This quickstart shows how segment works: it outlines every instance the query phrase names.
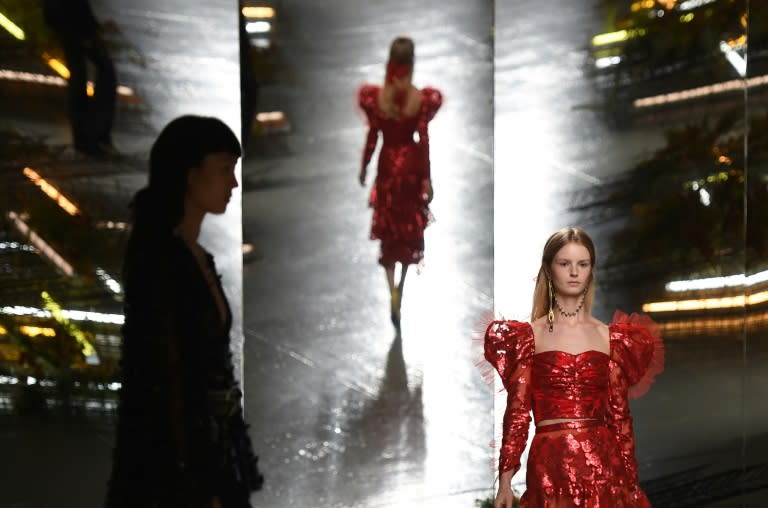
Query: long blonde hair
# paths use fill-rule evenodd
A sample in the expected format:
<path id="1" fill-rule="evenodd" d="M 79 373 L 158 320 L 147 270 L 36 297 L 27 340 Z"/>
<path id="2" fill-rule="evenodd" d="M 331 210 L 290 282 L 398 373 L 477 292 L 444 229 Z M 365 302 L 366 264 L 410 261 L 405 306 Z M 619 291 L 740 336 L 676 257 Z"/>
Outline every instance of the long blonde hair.
<path id="1" fill-rule="evenodd" d="M 546 315 L 553 304 L 553 295 L 549 292 L 550 268 L 555 256 L 559 250 L 569 243 L 576 243 L 585 247 L 590 254 L 591 272 L 587 292 L 585 296 L 583 308 L 588 314 L 591 310 L 593 301 L 595 284 L 595 269 L 596 257 L 594 244 L 591 238 L 583 229 L 576 227 L 565 227 L 552 234 L 546 242 L 543 250 L 541 266 L 536 279 L 531 316 L 532 322 L 541 317 Z"/>
<path id="2" fill-rule="evenodd" d="M 385 87 L 391 83 L 394 79 L 412 75 L 414 63 L 414 43 L 411 38 L 404 36 L 399 36 L 393 40 L 391 44 L 386 68 Z M 405 91 L 399 90 L 392 90 L 387 95 L 382 96 L 382 109 L 387 116 L 394 118 L 401 118 L 407 95 Z"/>

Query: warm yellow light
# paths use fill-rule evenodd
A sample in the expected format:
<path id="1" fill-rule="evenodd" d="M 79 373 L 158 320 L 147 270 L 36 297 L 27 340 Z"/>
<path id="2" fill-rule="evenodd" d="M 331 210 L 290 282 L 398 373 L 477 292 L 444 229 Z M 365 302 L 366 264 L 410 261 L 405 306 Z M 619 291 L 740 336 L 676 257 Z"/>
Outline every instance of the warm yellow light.
<path id="1" fill-rule="evenodd" d="M 649 107 L 663 104 L 695 99 L 711 95 L 736 91 L 740 91 L 745 88 L 753 88 L 768 85 L 768 75 L 764 75 L 743 80 L 739 79 L 733 80 L 686 90 L 678 92 L 674 92 L 635 100 L 633 104 L 635 108 Z"/>
<path id="2" fill-rule="evenodd" d="M 26 326 L 22 326 L 18 329 L 24 334 L 33 337 L 40 335 L 47 337 L 55 337 L 56 333 L 54 329 L 49 327 Z"/>
<path id="3" fill-rule="evenodd" d="M 768 322 L 768 312 L 755 315 L 728 317 L 717 317 L 697 319 L 687 319 L 676 321 L 669 321 L 660 323 L 664 336 L 675 335 L 686 335 L 708 330 L 725 330 L 742 329 L 746 323 L 747 328 L 758 327 Z"/>
<path id="4" fill-rule="evenodd" d="M 7 334 L 7 330 L 1 325 L 0 326 L 0 335 L 5 335 Z"/>
<path id="5" fill-rule="evenodd" d="M 694 13 L 688 13 L 680 16 L 680 22 L 685 23 L 691 22 L 694 18 L 695 17 Z"/>
<path id="6" fill-rule="evenodd" d="M 26 166 L 23 171 L 24 175 L 26 176 L 47 195 L 69 214 L 74 216 L 80 213 L 78 207 L 68 199 L 55 187 L 39 175 L 36 171 Z"/>
<path id="7" fill-rule="evenodd" d="M 259 112 L 256 116 L 257 121 L 262 122 L 278 122 L 286 120 L 284 112 L 278 111 L 274 111 L 272 112 Z"/>
<path id="8" fill-rule="evenodd" d="M 747 41 L 747 36 L 743 34 L 738 37 L 734 39 L 730 39 L 727 41 L 727 45 L 732 48 L 737 48 L 746 45 Z"/>
<path id="9" fill-rule="evenodd" d="M 248 7 L 243 7 L 242 12 L 243 16 L 249 19 L 270 19 L 275 17 L 275 12 L 274 8 L 266 6 L 246 6 Z"/>
<path id="10" fill-rule="evenodd" d="M 80 345 L 82 353 L 86 357 L 92 357 L 96 358 L 96 350 L 86 337 L 84 332 L 81 330 L 65 316 L 60 305 L 45 291 L 40 293 L 44 303 L 45 309 L 49 311 L 54 319 L 65 328 L 68 334 L 75 338 Z"/>
<path id="11" fill-rule="evenodd" d="M 49 58 L 47 61 L 48 65 L 55 71 L 64 79 L 70 79 L 71 74 L 68 68 L 62 62 L 57 59 L 53 58 Z"/>
<path id="12" fill-rule="evenodd" d="M 3 14 L 0 12 L 0 25 L 4 28 L 16 38 L 20 40 L 25 40 L 25 35 L 24 31 Z"/>
<path id="13" fill-rule="evenodd" d="M 13 223 L 17 229 L 21 234 L 29 239 L 29 241 L 53 263 L 68 276 L 74 276 L 74 270 L 72 266 L 62 258 L 62 256 L 57 252 L 38 235 L 25 223 L 17 213 L 10 211 L 6 215 Z"/>
<path id="14" fill-rule="evenodd" d="M 637 12 L 644 9 L 652 9 L 655 4 L 655 0 L 642 0 L 631 3 L 631 12 Z"/>
<path id="15" fill-rule="evenodd" d="M 651 302 L 643 305 L 643 310 L 650 313 L 690 311 L 733 308 L 742 308 L 746 305 L 756 305 L 768 301 L 768 291 L 764 291 L 747 296 L 741 295 L 729 297 L 698 299 L 673 301 Z"/>
<path id="16" fill-rule="evenodd" d="M 47 75 L 6 69 L 0 69 L 0 80 L 27 82 L 64 87 L 68 85 L 66 79 L 60 76 Z M 132 88 L 124 85 L 118 85 L 116 89 L 118 95 L 131 98 L 135 98 L 135 93 Z M 93 82 L 88 82 L 88 91 L 89 95 L 93 96 Z M 67 68 L 63 67 L 67 74 L 69 72 Z"/>
<path id="17" fill-rule="evenodd" d="M 118 85 L 117 87 L 117 91 L 118 95 L 122 95 L 124 96 L 131 97 L 135 95 L 133 89 L 127 86 L 123 85 Z"/>
<path id="18" fill-rule="evenodd" d="M 89 81 L 86 86 L 87 95 L 92 97 L 94 94 L 94 86 L 93 82 Z"/>
<path id="19" fill-rule="evenodd" d="M 593 37 L 592 41 L 592 45 L 595 46 L 605 45 L 620 42 L 626 41 L 630 36 L 628 30 L 621 30 L 619 31 L 600 34 Z"/>

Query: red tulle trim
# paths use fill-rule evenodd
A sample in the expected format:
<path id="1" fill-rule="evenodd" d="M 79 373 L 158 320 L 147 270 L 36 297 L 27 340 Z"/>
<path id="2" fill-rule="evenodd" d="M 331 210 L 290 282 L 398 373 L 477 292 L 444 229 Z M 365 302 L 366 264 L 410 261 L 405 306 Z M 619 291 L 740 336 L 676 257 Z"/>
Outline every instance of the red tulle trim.
<path id="1" fill-rule="evenodd" d="M 656 377 L 663 372 L 664 368 L 665 356 L 663 340 L 661 334 L 661 327 L 645 314 L 635 313 L 627 314 L 619 310 L 614 313 L 612 324 L 625 324 L 642 327 L 650 336 L 652 348 L 652 354 L 650 362 L 645 372 L 640 379 L 636 383 L 629 387 L 629 398 L 636 399 L 644 395 L 650 388 Z"/>
<path id="2" fill-rule="evenodd" d="M 362 123 L 369 125 L 371 124 L 371 118 L 377 109 L 377 96 L 380 90 L 379 86 L 367 83 L 358 86 L 358 89 L 353 97 L 354 101 L 353 109 L 357 112 L 361 119 Z"/>
<path id="3" fill-rule="evenodd" d="M 485 336 L 488 329 L 492 322 L 503 318 L 496 315 L 493 310 L 485 310 L 478 318 L 472 328 L 471 333 L 471 357 L 481 376 L 489 386 L 494 387 L 495 373 L 496 371 L 493 365 L 486 360 L 485 355 Z"/>

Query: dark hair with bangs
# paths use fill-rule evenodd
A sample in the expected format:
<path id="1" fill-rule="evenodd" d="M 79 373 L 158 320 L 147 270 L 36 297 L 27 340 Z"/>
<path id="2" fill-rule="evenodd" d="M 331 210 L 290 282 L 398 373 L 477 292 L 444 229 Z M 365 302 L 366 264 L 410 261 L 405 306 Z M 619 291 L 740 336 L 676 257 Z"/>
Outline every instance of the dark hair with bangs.
<path id="1" fill-rule="evenodd" d="M 189 115 L 185 115 L 172 120 L 161 132 L 151 148 L 149 162 L 149 184 L 137 192 L 130 205 L 133 213 L 133 227 L 132 236 L 162 236 L 171 235 L 183 218 L 188 175 L 192 168 L 200 165 L 207 155 L 214 153 L 225 153 L 237 156 L 242 156 L 241 145 L 232 130 L 218 118 Z"/>

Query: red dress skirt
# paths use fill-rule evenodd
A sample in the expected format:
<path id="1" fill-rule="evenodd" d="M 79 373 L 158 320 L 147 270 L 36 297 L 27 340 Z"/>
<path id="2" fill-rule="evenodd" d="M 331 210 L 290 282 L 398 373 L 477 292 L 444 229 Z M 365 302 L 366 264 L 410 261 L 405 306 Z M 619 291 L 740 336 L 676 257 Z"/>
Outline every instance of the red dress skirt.
<path id="1" fill-rule="evenodd" d="M 537 429 L 529 453 L 526 481 L 527 488 L 520 501 L 520 508 L 570 508 L 575 507 L 604 508 L 646 508 L 651 507 L 644 493 L 635 487 L 627 474 L 621 456 L 615 451 L 619 448 L 613 430 L 602 422 L 596 421 L 555 423 Z"/>

